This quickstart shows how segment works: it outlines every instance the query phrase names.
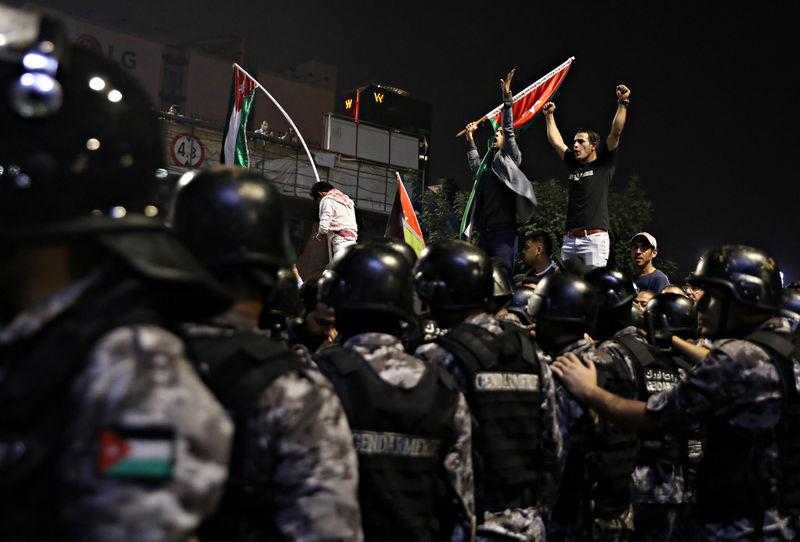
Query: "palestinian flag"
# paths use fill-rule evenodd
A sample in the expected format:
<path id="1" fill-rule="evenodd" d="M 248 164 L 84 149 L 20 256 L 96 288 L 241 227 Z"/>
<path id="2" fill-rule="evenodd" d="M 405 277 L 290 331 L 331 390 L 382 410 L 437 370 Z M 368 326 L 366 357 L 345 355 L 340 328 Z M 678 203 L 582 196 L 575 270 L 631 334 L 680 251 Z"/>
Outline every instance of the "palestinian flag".
<path id="1" fill-rule="evenodd" d="M 230 164 L 248 168 L 249 162 L 249 156 L 246 139 L 246 124 L 255 94 L 256 83 L 244 72 L 238 66 L 234 66 L 234 75 L 229 109 L 220 160 L 221 164 Z"/>
<path id="2" fill-rule="evenodd" d="M 385 234 L 385 237 L 397 239 L 404 241 L 413 249 L 418 256 L 425 246 L 423 235 L 412 205 L 399 173 L 396 174 L 398 184 L 396 194 L 391 211 Z"/>
<path id="3" fill-rule="evenodd" d="M 513 119 L 513 128 L 517 130 L 528 123 L 541 108 L 548 102 L 558 89 L 575 57 L 571 57 L 559 66 L 520 92 L 514 94 L 512 107 Z M 501 127 L 501 113 L 503 105 L 502 104 L 483 116 L 490 121 L 495 131 Z"/>

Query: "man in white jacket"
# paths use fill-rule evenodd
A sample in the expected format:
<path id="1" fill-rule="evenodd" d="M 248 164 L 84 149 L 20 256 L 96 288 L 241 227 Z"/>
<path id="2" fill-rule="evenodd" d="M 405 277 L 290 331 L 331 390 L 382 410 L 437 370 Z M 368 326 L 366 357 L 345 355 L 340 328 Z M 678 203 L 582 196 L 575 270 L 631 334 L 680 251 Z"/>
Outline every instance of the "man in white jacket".
<path id="1" fill-rule="evenodd" d="M 317 239 L 321 239 L 321 235 L 327 235 L 330 249 L 333 255 L 344 248 L 357 242 L 358 230 L 356 220 L 354 203 L 350 197 L 335 188 L 328 182 L 321 181 L 314 184 L 311 190 L 311 195 L 319 204 L 319 217 L 320 221 Z"/>

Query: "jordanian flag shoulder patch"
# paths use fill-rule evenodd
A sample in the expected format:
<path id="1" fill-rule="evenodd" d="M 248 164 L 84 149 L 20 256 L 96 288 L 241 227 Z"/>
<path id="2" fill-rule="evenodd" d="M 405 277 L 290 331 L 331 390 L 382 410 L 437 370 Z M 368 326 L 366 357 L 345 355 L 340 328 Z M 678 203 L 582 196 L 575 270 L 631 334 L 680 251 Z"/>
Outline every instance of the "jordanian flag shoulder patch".
<path id="1" fill-rule="evenodd" d="M 175 432 L 172 427 L 147 427 L 106 429 L 101 433 L 97 466 L 98 472 L 104 477 L 150 480 L 163 480 L 171 477 L 175 456 Z"/>

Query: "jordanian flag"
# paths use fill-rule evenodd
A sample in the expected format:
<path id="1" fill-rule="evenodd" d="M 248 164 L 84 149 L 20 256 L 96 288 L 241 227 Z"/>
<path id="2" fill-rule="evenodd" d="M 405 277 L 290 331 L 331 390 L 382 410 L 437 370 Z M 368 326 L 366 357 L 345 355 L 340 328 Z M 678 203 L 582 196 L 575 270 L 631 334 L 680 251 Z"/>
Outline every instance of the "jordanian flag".
<path id="1" fill-rule="evenodd" d="M 572 56 L 559 66 L 520 92 L 514 95 L 512 108 L 513 118 L 513 128 L 518 129 L 527 124 L 553 96 L 564 78 L 574 59 Z M 483 116 L 490 121 L 495 131 L 501 127 L 501 113 L 503 105 L 502 104 Z"/>
<path id="2" fill-rule="evenodd" d="M 102 432 L 97 463 L 98 472 L 107 477 L 130 477 L 152 479 L 163 479 L 169 477 L 172 471 L 174 459 L 174 445 L 172 436 L 161 432 L 154 432 L 149 434 L 123 435 L 110 429 Z"/>
<path id="3" fill-rule="evenodd" d="M 398 185 L 396 194 L 385 233 L 385 237 L 402 240 L 412 248 L 418 256 L 425 246 L 425 242 L 421 230 L 419 223 L 415 214 L 409 197 L 398 172 L 396 174 Z"/>
<path id="4" fill-rule="evenodd" d="M 224 164 L 230 164 L 248 168 L 249 160 L 246 138 L 246 124 L 255 94 L 256 83 L 241 70 L 238 66 L 234 66 L 234 78 L 225 133 L 223 139 L 223 143 L 220 161 Z"/>

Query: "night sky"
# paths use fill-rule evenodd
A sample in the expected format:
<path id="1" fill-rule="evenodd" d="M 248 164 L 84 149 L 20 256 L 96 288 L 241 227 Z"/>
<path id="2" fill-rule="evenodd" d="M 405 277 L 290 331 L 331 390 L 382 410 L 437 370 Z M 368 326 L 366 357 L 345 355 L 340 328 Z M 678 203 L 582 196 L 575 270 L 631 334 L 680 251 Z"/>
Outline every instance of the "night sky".
<path id="1" fill-rule="evenodd" d="M 647 229 L 658 238 L 660 254 L 677 262 L 682 276 L 689 271 L 705 249 L 724 243 L 740 243 L 760 247 L 776 258 L 788 281 L 800 280 L 799 176 L 794 165 L 798 154 L 797 75 L 797 2 L 720 3 L 610 2 L 517 3 L 387 2 L 293 2 L 255 1 L 200 2 L 52 0 L 39 2 L 95 23 L 139 27 L 177 41 L 234 33 L 246 38 L 245 68 L 264 67 L 279 71 L 313 58 L 339 66 L 339 93 L 373 82 L 399 87 L 433 104 L 430 178 L 450 177 L 466 188 L 471 184 L 462 140 L 453 135 L 501 102 L 498 81 L 512 66 L 517 69 L 511 90 L 520 90 L 571 56 L 577 57 L 555 99 L 557 125 L 568 143 L 578 126 L 588 126 L 606 137 L 616 105 L 614 86 L 624 82 L 631 90 L 631 105 L 621 142 L 615 186 L 622 187 L 635 173 L 654 204 L 654 221 Z M 566 169 L 546 141 L 543 119 L 538 118 L 520 139 L 524 172 L 532 179 L 566 178 Z M 478 131 L 476 141 L 489 136 L 488 126 Z"/>

